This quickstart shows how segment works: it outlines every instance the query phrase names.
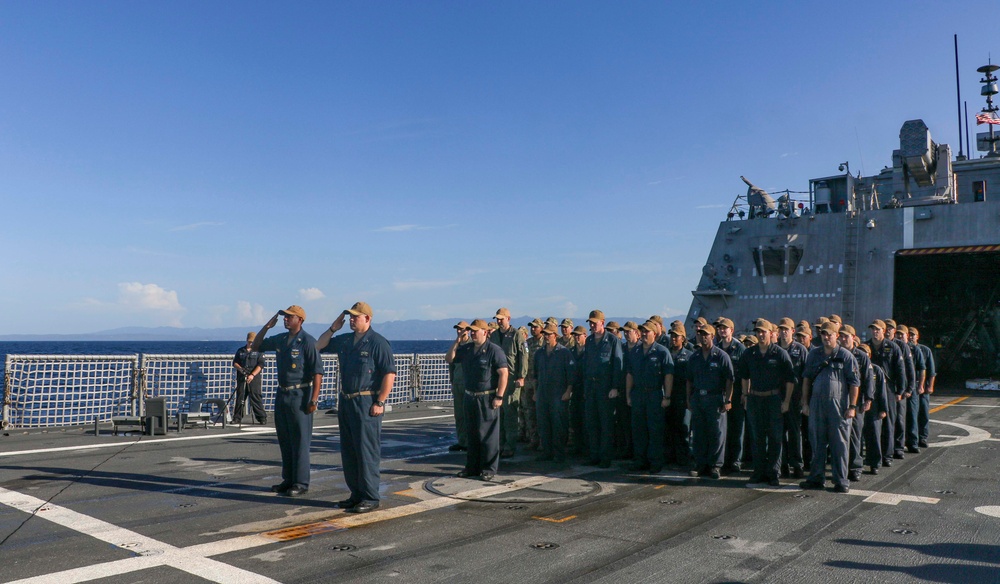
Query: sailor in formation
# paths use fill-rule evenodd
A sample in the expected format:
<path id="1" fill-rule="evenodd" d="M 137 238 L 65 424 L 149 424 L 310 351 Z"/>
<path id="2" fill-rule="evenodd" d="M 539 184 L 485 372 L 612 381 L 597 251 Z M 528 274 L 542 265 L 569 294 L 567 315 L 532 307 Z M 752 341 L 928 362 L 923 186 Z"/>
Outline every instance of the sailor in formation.
<path id="1" fill-rule="evenodd" d="M 628 320 L 620 329 L 624 341 L 605 327 L 604 313 L 596 309 L 589 314 L 590 335 L 582 326 L 560 328 L 556 318 L 529 322 L 530 338 L 511 325 L 509 309 L 500 308 L 493 327 L 483 319 L 455 324 L 456 339 L 444 358 L 449 362 L 459 439 L 449 450 L 468 452 L 460 477 L 493 480 L 505 451 L 511 457 L 519 428 L 540 462 L 562 463 L 574 455 L 605 469 L 617 458 L 627 458 L 630 472 L 661 473 L 666 466 L 688 471 L 692 477 L 712 478 L 744 472 L 740 463 L 751 461 L 750 482 L 781 486 L 780 477 L 807 478 L 799 486 L 817 490 L 830 481 L 835 492 L 848 493 L 852 484 L 903 457 L 903 449 L 915 454 L 927 445 L 929 405 L 936 374 L 932 351 L 920 342 L 918 329 L 878 318 L 869 325 L 870 340 L 862 343 L 854 327 L 836 315 L 815 319 L 815 326 L 783 316 L 776 325 L 761 317 L 752 322 L 753 334 L 734 337 L 735 324 L 728 318 L 694 320 L 695 338 L 688 340 L 684 323 L 675 320 L 665 332 L 661 319 L 651 318 L 640 325 Z M 344 472 L 351 496 L 337 505 L 360 514 L 379 507 L 380 422 L 396 373 L 390 343 L 371 329 L 372 308 L 362 301 L 343 313 L 316 342 L 302 330 L 306 312 L 296 305 L 277 313 L 251 342 L 248 351 L 277 351 L 278 378 L 275 419 L 282 456 L 282 482 L 272 490 L 291 497 L 306 493 L 309 485 L 309 440 L 322 377 L 321 351 L 338 354 L 343 384 L 338 410 L 342 439 Z M 616 416 L 627 415 L 629 452 L 616 451 Z M 743 430 L 729 420 L 737 401 L 747 420 L 746 442 L 726 438 Z M 522 405 L 534 415 L 518 418 L 515 410 L 504 420 L 504 406 Z M 288 333 L 264 339 L 282 315 Z M 335 336 L 349 314 L 353 334 Z M 521 390 L 530 397 L 523 402 L 512 396 Z M 807 435 L 799 433 L 801 420 L 807 420 Z M 811 445 L 809 460 L 803 460 L 804 445 Z"/>

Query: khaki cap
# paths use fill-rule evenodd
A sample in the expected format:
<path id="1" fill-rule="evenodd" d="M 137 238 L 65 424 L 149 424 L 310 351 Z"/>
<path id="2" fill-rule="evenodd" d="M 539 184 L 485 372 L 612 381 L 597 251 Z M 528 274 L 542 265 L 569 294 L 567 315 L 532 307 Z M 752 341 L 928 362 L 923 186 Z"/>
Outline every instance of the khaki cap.
<path id="1" fill-rule="evenodd" d="M 542 332 L 547 335 L 548 334 L 552 334 L 559 335 L 559 328 L 553 324 L 548 324 L 550 325 L 546 325 Z"/>
<path id="2" fill-rule="evenodd" d="M 568 327 L 572 328 L 574 327 L 574 323 L 572 319 L 568 318 L 564 318 L 560 324 L 561 327 Z"/>
<path id="3" fill-rule="evenodd" d="M 558 320 L 551 316 L 546 319 L 545 323 L 546 325 L 551 324 L 558 326 Z"/>
<path id="4" fill-rule="evenodd" d="M 659 329 L 656 322 L 648 320 L 637 328 L 641 329 L 639 330 L 644 330 L 650 332 L 657 333 Z"/>
<path id="5" fill-rule="evenodd" d="M 463 320 L 452 327 L 459 330 L 465 330 L 469 328 L 469 323 Z"/>
<path id="6" fill-rule="evenodd" d="M 856 336 L 856 332 L 853 326 L 848 324 L 842 324 L 840 332 L 845 333 L 851 336 Z"/>
<path id="7" fill-rule="evenodd" d="M 823 323 L 822 323 L 817 327 L 820 332 L 824 332 L 833 334 L 837 334 L 840 328 L 833 322 L 828 321 Z"/>
<path id="8" fill-rule="evenodd" d="M 504 308 L 502 307 L 497 310 L 495 317 L 505 317 L 510 318 L 511 314 L 508 308 Z"/>
<path id="9" fill-rule="evenodd" d="M 751 347 L 759 344 L 759 339 L 754 335 L 748 335 L 742 340 L 747 347 Z"/>
<path id="10" fill-rule="evenodd" d="M 909 334 L 909 328 L 905 325 L 901 324 L 897 326 L 897 332 L 902 332 L 905 334 Z"/>
<path id="11" fill-rule="evenodd" d="M 256 333 L 254 332 L 248 332 L 246 338 L 247 341 L 252 341 L 255 339 L 256 335 Z"/>
<path id="12" fill-rule="evenodd" d="M 879 319 L 875 319 L 867 328 L 877 328 L 881 330 L 886 330 L 886 323 Z"/>
<path id="13" fill-rule="evenodd" d="M 909 328 L 909 333 L 912 335 L 919 335 L 919 331 L 918 331 L 917 327 L 911 326 Z"/>
<path id="14" fill-rule="evenodd" d="M 662 326 L 664 324 L 662 316 L 653 314 L 655 315 L 650 316 L 648 320 L 653 321 L 657 323 Z"/>
<path id="15" fill-rule="evenodd" d="M 707 324 L 702 327 L 701 331 L 706 332 L 710 335 L 715 335 L 716 332 L 715 327 L 709 324 Z"/>
<path id="16" fill-rule="evenodd" d="M 778 322 L 777 328 L 786 328 L 791 330 L 795 330 L 795 324 L 793 320 L 788 317 L 784 317 Z"/>
<path id="17" fill-rule="evenodd" d="M 468 326 L 468 330 L 474 331 L 483 330 L 489 330 L 488 324 L 485 320 L 481 319 L 476 319 L 471 322 Z"/>
<path id="18" fill-rule="evenodd" d="M 534 318 L 529 324 L 529 327 L 533 327 L 544 328 L 545 324 L 538 318 Z"/>
<path id="19" fill-rule="evenodd" d="M 354 316 L 365 315 L 369 316 L 370 318 L 373 316 L 373 312 L 369 304 L 362 302 L 356 302 L 347 312 Z"/>
<path id="20" fill-rule="evenodd" d="M 731 329 L 735 328 L 733 321 L 731 319 L 724 317 L 720 317 L 714 322 L 715 327 L 725 327 Z"/>
<path id="21" fill-rule="evenodd" d="M 600 310 L 593 310 L 589 313 L 588 322 L 593 322 L 604 321 L 605 317 L 604 313 Z"/>
<path id="22" fill-rule="evenodd" d="M 891 328 L 893 329 L 897 328 L 897 324 L 896 321 L 890 318 L 891 319 L 883 319 L 885 324 L 887 328 Z"/>
<path id="23" fill-rule="evenodd" d="M 804 326 L 800 324 L 796 327 L 795 332 L 796 335 L 812 336 L 811 328 Z"/>
<path id="24" fill-rule="evenodd" d="M 628 321 L 623 325 L 622 329 L 625 330 L 639 330 L 640 327 L 633 321 Z"/>
<path id="25" fill-rule="evenodd" d="M 572 332 L 572 334 L 577 335 L 588 335 L 589 333 L 583 326 L 579 325 L 577 326 L 576 326 Z"/>
<path id="26" fill-rule="evenodd" d="M 842 324 L 843 322 L 842 318 L 839 315 L 835 314 L 831 314 L 829 317 L 829 321 L 839 324 Z"/>
<path id="27" fill-rule="evenodd" d="M 698 317 L 695 321 L 696 325 L 704 326 L 709 325 L 709 322 L 703 317 Z"/>
<path id="28" fill-rule="evenodd" d="M 306 318 L 306 314 L 304 310 L 301 306 L 293 305 L 288 308 L 284 310 L 279 310 L 279 314 L 283 316 L 296 316 L 300 317 L 304 322 Z"/>
<path id="29" fill-rule="evenodd" d="M 755 321 L 754 331 L 761 330 L 767 332 L 771 332 L 773 325 L 768 320 L 761 318 Z"/>
<path id="30" fill-rule="evenodd" d="M 798 322 L 798 326 L 803 327 L 807 329 L 811 329 L 811 327 L 810 323 L 806 320 L 801 320 Z"/>
<path id="31" fill-rule="evenodd" d="M 606 328 L 610 330 L 615 331 L 620 330 L 620 324 L 615 321 L 610 321 L 606 324 Z"/>
<path id="32" fill-rule="evenodd" d="M 818 329 L 822 324 L 826 323 L 831 322 L 830 319 L 824 316 L 820 316 L 813 325 Z"/>
<path id="33" fill-rule="evenodd" d="M 669 330 L 668 334 L 677 336 L 686 337 L 686 330 L 683 323 L 676 322 L 676 324 L 672 324 Z"/>

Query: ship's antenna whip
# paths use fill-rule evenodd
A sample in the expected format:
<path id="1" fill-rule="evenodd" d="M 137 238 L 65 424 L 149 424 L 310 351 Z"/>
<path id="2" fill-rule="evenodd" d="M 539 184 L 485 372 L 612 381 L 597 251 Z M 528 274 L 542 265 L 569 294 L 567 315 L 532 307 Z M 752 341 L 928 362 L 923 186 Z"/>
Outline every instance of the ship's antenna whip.
<path id="1" fill-rule="evenodd" d="M 958 155 L 958 160 L 964 160 L 965 158 L 962 148 L 962 104 L 960 88 L 958 48 L 957 37 L 957 32 L 954 36 L 954 49 L 955 57 L 956 79 L 957 102 L 958 108 L 958 127 L 960 151 Z"/>

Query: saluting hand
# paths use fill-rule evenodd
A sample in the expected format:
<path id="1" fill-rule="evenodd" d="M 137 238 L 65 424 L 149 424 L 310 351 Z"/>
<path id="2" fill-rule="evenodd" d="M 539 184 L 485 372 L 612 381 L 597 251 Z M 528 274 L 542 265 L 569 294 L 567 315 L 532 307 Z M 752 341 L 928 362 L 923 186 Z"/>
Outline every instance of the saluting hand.
<path id="1" fill-rule="evenodd" d="M 269 329 L 275 326 L 276 326 L 278 319 L 280 315 L 279 313 L 276 313 L 268 322 L 265 327 Z"/>
<path id="2" fill-rule="evenodd" d="M 331 323 L 330 330 L 335 333 L 340 330 L 343 326 L 345 322 L 346 317 L 346 313 L 342 312 L 332 324 Z"/>

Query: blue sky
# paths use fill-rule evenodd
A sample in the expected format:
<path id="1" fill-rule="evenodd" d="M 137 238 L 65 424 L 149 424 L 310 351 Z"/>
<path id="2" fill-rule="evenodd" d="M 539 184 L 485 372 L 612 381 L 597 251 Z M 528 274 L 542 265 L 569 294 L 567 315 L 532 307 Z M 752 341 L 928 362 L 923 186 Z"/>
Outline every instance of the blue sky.
<path id="1" fill-rule="evenodd" d="M 924 118 L 936 141 L 957 145 L 953 34 L 958 32 L 963 95 L 972 113 L 982 107 L 976 70 L 1000 46 L 984 21 L 996 4 L 969 0 L 959 3 L 925 2 L 534 2 L 0 2 L 0 247 L 0 333 L 80 333 L 125 326 L 251 326 L 292 303 L 304 305 L 311 321 L 328 321 L 357 299 L 373 304 L 377 320 L 484 317 L 507 305 L 515 315 L 576 316 L 598 307 L 611 314 L 685 313 L 719 222 L 743 185 L 740 174 L 769 190 L 806 190 L 809 178 L 834 174 L 840 161 L 871 175 L 888 163 L 903 120 Z"/>

